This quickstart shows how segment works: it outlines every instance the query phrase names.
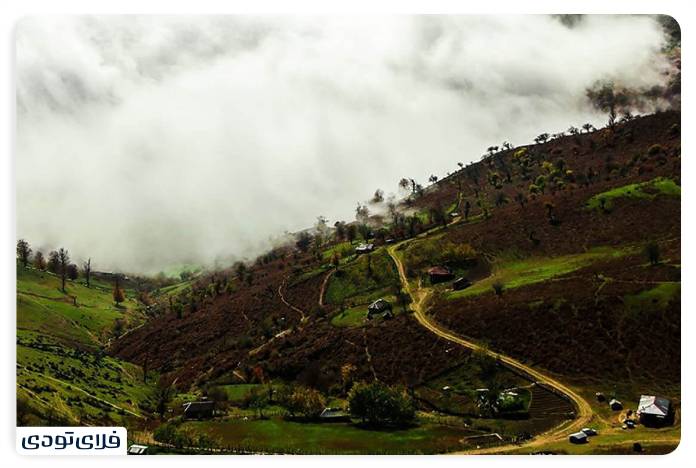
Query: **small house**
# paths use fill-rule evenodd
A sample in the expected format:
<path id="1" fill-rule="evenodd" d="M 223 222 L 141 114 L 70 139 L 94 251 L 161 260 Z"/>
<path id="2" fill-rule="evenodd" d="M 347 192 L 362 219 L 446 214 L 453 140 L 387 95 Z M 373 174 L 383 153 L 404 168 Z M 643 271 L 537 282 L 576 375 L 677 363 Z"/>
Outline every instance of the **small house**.
<path id="1" fill-rule="evenodd" d="M 326 422 L 349 422 L 351 417 L 340 408 L 330 407 L 326 407 L 321 413 L 319 417 L 321 421 Z"/>
<path id="2" fill-rule="evenodd" d="M 374 249 L 374 244 L 372 243 L 360 243 L 355 249 L 356 254 L 360 254 L 369 253 L 373 251 Z"/>
<path id="3" fill-rule="evenodd" d="M 440 283 L 448 281 L 453 278 L 453 274 L 450 269 L 444 266 L 435 266 L 430 268 L 427 272 L 430 278 L 431 284 Z"/>
<path id="4" fill-rule="evenodd" d="M 143 455 L 147 454 L 148 448 L 148 446 L 133 444 L 128 448 L 127 453 L 129 455 Z"/>
<path id="5" fill-rule="evenodd" d="M 673 419 L 673 406 L 670 400 L 664 397 L 649 395 L 641 395 L 636 414 L 642 424 L 648 426 L 659 426 L 671 423 Z"/>
<path id="6" fill-rule="evenodd" d="M 368 307 L 367 318 L 370 319 L 375 315 L 379 315 L 384 317 L 389 318 L 393 317 L 392 309 L 392 305 L 387 301 L 381 298 L 371 303 Z"/>
<path id="7" fill-rule="evenodd" d="M 606 401 L 606 398 L 604 394 L 600 392 L 596 392 L 595 395 L 596 398 L 598 402 L 602 402 Z"/>
<path id="8" fill-rule="evenodd" d="M 571 443 L 578 444 L 582 444 L 586 443 L 590 440 L 589 439 L 587 434 L 581 431 L 581 432 L 574 433 L 569 436 L 569 440 Z"/>
<path id="9" fill-rule="evenodd" d="M 584 428 L 580 431 L 586 434 L 588 436 L 596 436 L 598 433 L 596 429 L 592 428 Z"/>
<path id="10" fill-rule="evenodd" d="M 453 282 L 452 286 L 453 290 L 462 290 L 467 288 L 471 286 L 471 282 L 466 278 L 464 277 L 460 277 Z"/>
<path id="11" fill-rule="evenodd" d="M 215 401 L 195 401 L 193 402 L 187 402 L 182 405 L 184 418 L 189 419 L 208 419 L 213 417 L 215 406 Z"/>
<path id="12" fill-rule="evenodd" d="M 614 398 L 612 398 L 609 402 L 609 407 L 614 411 L 619 411 L 623 409 L 623 404 L 618 400 Z"/>

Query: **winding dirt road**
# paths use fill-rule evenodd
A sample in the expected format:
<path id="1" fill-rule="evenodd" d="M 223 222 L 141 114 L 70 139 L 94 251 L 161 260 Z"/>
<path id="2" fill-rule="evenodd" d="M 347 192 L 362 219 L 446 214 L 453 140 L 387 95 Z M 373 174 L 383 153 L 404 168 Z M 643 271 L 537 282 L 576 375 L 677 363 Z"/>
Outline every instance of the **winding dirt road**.
<path id="1" fill-rule="evenodd" d="M 388 253 L 395 263 L 404 289 L 412 299 L 412 306 L 416 320 L 423 326 L 438 336 L 452 342 L 475 351 L 483 352 L 522 373 L 527 375 L 538 384 L 542 385 L 566 396 L 574 405 L 576 409 L 576 418 L 570 421 L 566 421 L 522 445 L 510 445 L 471 450 L 456 453 L 480 454 L 489 453 L 504 453 L 524 447 L 534 447 L 557 441 L 564 440 L 569 434 L 587 426 L 593 418 L 593 412 L 588 402 L 578 394 L 557 380 L 531 367 L 524 364 L 509 356 L 494 352 L 474 342 L 456 335 L 430 319 L 426 313 L 426 304 L 431 292 L 427 288 L 419 287 L 413 287 L 408 280 L 403 263 L 396 252 L 397 247 L 404 242 L 386 248 Z"/>

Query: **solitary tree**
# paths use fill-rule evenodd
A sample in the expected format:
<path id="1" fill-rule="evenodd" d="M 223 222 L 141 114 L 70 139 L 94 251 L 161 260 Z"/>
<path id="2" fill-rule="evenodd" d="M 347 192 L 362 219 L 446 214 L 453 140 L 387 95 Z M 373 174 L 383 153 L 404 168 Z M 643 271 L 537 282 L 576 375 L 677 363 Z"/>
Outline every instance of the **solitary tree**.
<path id="1" fill-rule="evenodd" d="M 58 274 L 59 272 L 59 265 L 58 252 L 56 251 L 50 251 L 49 256 L 47 264 L 47 268 L 51 273 Z"/>
<path id="2" fill-rule="evenodd" d="M 67 277 L 71 280 L 76 280 L 78 277 L 78 268 L 76 264 L 75 264 L 70 263 L 67 267 Z"/>
<path id="3" fill-rule="evenodd" d="M 311 244 L 312 240 L 312 236 L 308 232 L 304 231 L 298 234 L 296 240 L 296 245 L 299 250 L 303 252 L 307 252 Z"/>
<path id="4" fill-rule="evenodd" d="M 339 269 L 340 261 L 340 254 L 336 251 L 334 251 L 331 258 L 331 263 L 337 271 Z"/>
<path id="5" fill-rule="evenodd" d="M 116 279 L 114 288 L 113 293 L 113 298 L 118 307 L 125 299 L 124 291 L 123 290 L 120 286 L 120 275 L 116 275 Z"/>
<path id="6" fill-rule="evenodd" d="M 335 229 L 335 237 L 337 241 L 340 241 L 344 239 L 346 234 L 346 226 L 345 222 L 341 221 L 337 221 L 334 225 Z"/>
<path id="7" fill-rule="evenodd" d="M 370 384 L 358 383 L 353 386 L 348 395 L 350 414 L 374 426 L 387 425 L 387 424 L 400 426 L 410 423 L 415 417 L 415 404 L 403 389 L 391 388 L 380 382 L 376 381 Z"/>
<path id="8" fill-rule="evenodd" d="M 167 407 L 172 398 L 175 393 L 175 389 L 176 379 L 172 381 L 164 377 L 160 377 L 155 393 L 156 412 L 162 419 L 166 411 Z"/>
<path id="9" fill-rule="evenodd" d="M 58 266 L 59 268 L 59 273 L 61 277 L 61 289 L 64 294 L 66 292 L 65 287 L 65 283 L 67 278 L 68 272 L 68 267 L 70 264 L 70 259 L 68 251 L 64 248 L 60 248 L 57 253 Z"/>
<path id="10" fill-rule="evenodd" d="M 596 128 L 591 124 L 589 123 L 586 123 L 582 125 L 582 129 L 587 133 L 588 133 Z"/>
<path id="11" fill-rule="evenodd" d="M 371 200 L 371 204 L 376 204 L 380 203 L 384 201 L 384 194 L 383 190 L 379 189 L 377 189 L 374 194 Z"/>
<path id="12" fill-rule="evenodd" d="M 656 242 L 652 241 L 646 245 L 645 250 L 646 255 L 651 265 L 655 265 L 659 264 L 660 260 L 660 251 L 659 246 Z"/>
<path id="13" fill-rule="evenodd" d="M 21 238 L 17 243 L 17 257 L 26 269 L 32 250 L 29 245 L 27 241 Z"/>
<path id="14" fill-rule="evenodd" d="M 83 268 L 85 277 L 86 285 L 89 289 L 90 285 L 91 267 L 91 259 L 90 257 L 86 263 L 85 261 Z"/>
<path id="15" fill-rule="evenodd" d="M 355 224 L 348 224 L 346 227 L 346 239 L 352 244 L 355 239 L 357 235 L 357 229 Z"/>
<path id="16" fill-rule="evenodd" d="M 538 144 L 542 144 L 548 141 L 550 135 L 547 133 L 543 133 L 539 135 L 533 140 Z"/>
<path id="17" fill-rule="evenodd" d="M 42 252 L 38 250 L 34 256 L 34 267 L 39 270 L 45 270 L 46 268 L 46 260 Z"/>

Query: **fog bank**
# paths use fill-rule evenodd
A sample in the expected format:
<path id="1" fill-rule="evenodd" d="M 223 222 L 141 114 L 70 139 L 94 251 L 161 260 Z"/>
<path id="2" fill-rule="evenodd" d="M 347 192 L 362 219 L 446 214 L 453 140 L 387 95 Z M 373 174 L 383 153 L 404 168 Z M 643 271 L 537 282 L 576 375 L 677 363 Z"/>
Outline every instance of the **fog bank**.
<path id="1" fill-rule="evenodd" d="M 568 23 L 548 16 L 283 18 L 279 17 L 32 17 L 17 24 L 17 235 L 30 241 L 35 249 L 65 246 L 76 260 L 91 256 L 96 269 L 151 273 L 182 263 L 212 264 L 260 254 L 276 235 L 310 226 L 319 214 L 331 221 L 353 219 L 356 201 L 368 199 L 377 188 L 396 193 L 400 177 L 412 177 L 424 182 L 430 174 L 443 175 L 461 163 L 479 159 L 487 147 L 507 140 L 516 145 L 528 143 L 539 133 L 560 131 L 589 121 L 600 127 L 607 118 L 587 102 L 586 89 L 598 80 L 611 80 L 627 88 L 665 85 L 667 62 L 659 52 L 665 38 L 655 19 L 645 16 L 590 16 Z"/>

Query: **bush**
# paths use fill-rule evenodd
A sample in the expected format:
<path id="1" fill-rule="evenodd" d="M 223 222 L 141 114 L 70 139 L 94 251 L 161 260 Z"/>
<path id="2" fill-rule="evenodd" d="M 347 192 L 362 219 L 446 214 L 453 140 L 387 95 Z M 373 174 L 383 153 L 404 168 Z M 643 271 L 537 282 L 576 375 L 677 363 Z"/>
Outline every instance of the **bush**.
<path id="1" fill-rule="evenodd" d="M 659 245 L 654 241 L 647 244 L 645 248 L 645 253 L 651 265 L 657 265 L 660 260 L 660 252 Z"/>
<path id="2" fill-rule="evenodd" d="M 477 260 L 477 253 L 469 244 L 463 243 L 455 243 L 451 241 L 433 240 L 425 240 L 420 242 L 414 243 L 408 246 L 404 253 L 404 260 L 409 269 L 416 270 L 428 266 L 436 264 L 444 264 L 452 266 L 471 266 L 475 264 Z"/>
<path id="3" fill-rule="evenodd" d="M 188 435 L 178 430 L 174 424 L 166 423 L 157 428 L 153 433 L 153 437 L 156 441 L 172 445 L 177 448 L 187 447 L 192 445 L 194 443 Z"/>
<path id="4" fill-rule="evenodd" d="M 320 392 L 314 389 L 299 386 L 282 393 L 280 404 L 287 409 L 291 416 L 299 415 L 311 419 L 319 416 L 326 406 L 326 399 Z"/>
<path id="5" fill-rule="evenodd" d="M 497 296 L 501 296 L 504 290 L 504 286 L 502 282 L 497 281 L 493 283 L 492 287 L 494 291 L 494 292 Z"/>
<path id="6" fill-rule="evenodd" d="M 653 144 L 648 150 L 648 154 L 651 156 L 657 156 L 655 155 L 661 154 L 665 152 L 665 148 L 662 146 L 658 144 Z"/>
<path id="7" fill-rule="evenodd" d="M 415 418 L 415 406 L 413 401 L 402 388 L 391 388 L 380 382 L 376 381 L 370 384 L 360 383 L 353 386 L 348 396 L 350 414 L 373 426 L 380 426 L 391 425 L 402 426 L 413 422 Z"/>

